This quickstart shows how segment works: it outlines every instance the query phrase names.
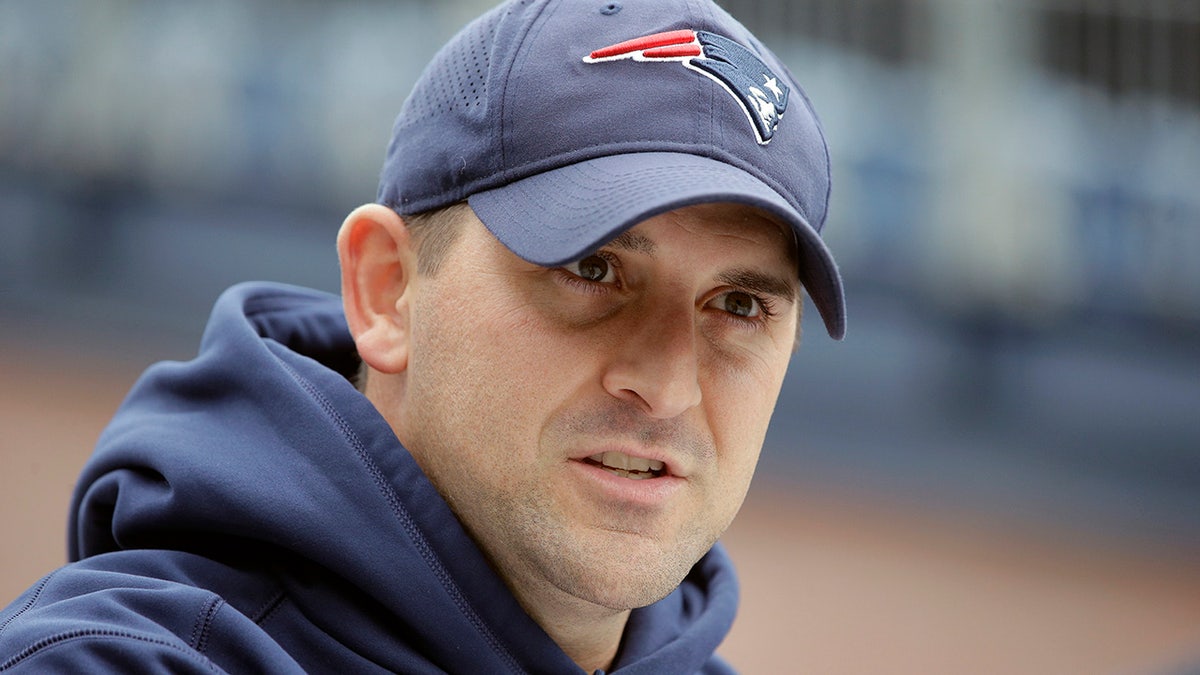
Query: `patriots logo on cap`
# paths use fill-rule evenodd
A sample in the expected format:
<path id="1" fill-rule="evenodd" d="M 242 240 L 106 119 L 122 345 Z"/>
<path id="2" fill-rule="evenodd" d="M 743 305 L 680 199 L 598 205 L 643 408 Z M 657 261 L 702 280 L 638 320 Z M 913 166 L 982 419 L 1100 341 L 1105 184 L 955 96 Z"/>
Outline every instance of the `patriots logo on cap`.
<path id="1" fill-rule="evenodd" d="M 759 144 L 766 145 L 773 137 L 787 105 L 789 88 L 757 55 L 731 39 L 705 31 L 675 30 L 646 36 L 622 42 L 594 51 L 583 59 L 587 64 L 627 59 L 641 62 L 676 62 L 715 81 L 734 97 L 750 121 Z"/>

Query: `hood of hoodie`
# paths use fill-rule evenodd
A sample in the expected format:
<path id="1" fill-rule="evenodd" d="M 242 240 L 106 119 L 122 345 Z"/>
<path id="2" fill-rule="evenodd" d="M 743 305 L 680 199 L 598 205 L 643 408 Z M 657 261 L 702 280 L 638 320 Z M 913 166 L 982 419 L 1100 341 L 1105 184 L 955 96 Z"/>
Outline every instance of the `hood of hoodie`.
<path id="1" fill-rule="evenodd" d="M 141 377 L 103 434 L 76 487 L 70 517 L 69 550 L 73 560 L 124 550 L 178 550 L 228 564 L 268 569 L 317 630 L 337 640 L 340 649 L 397 669 L 392 654 L 418 655 L 429 664 L 450 672 L 568 672 L 579 670 L 522 609 L 377 410 L 348 380 L 359 364 L 338 296 L 284 285 L 255 283 L 235 286 L 218 299 L 195 360 L 156 364 Z M 680 588 L 659 603 L 632 612 L 614 672 L 699 672 L 715 665 L 709 659 L 733 622 L 738 588 L 730 561 L 718 545 L 697 564 Z"/>

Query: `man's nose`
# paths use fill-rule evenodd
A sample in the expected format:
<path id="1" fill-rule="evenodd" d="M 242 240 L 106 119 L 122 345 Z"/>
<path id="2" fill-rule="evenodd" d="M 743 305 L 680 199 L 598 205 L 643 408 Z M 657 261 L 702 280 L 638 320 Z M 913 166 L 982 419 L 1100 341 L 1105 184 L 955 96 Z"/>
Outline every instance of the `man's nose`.
<path id="1" fill-rule="evenodd" d="M 667 419 L 676 417 L 700 403 L 701 397 L 695 316 L 695 309 L 689 306 L 685 312 L 682 308 L 667 313 L 650 311 L 648 317 L 622 326 L 623 335 L 619 335 L 603 377 L 603 386 L 612 396 L 633 402 L 654 418 Z"/>

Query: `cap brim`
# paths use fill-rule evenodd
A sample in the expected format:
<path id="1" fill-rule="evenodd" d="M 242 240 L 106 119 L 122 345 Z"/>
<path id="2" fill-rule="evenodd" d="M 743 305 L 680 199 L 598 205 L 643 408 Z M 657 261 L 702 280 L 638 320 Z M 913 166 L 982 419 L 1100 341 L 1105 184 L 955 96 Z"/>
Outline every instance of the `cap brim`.
<path id="1" fill-rule="evenodd" d="M 537 265 L 556 266 L 579 259 L 634 225 L 662 213 L 696 204 L 722 202 L 737 203 L 759 208 L 790 224 L 797 237 L 800 280 L 819 312 L 830 336 L 840 341 L 845 334 L 845 308 L 841 278 L 831 254 L 815 229 L 780 195 L 754 176 L 725 162 L 686 153 L 650 152 L 608 156 L 584 161 L 517 180 L 501 187 L 470 195 L 469 204 L 488 229 L 516 255 Z"/>

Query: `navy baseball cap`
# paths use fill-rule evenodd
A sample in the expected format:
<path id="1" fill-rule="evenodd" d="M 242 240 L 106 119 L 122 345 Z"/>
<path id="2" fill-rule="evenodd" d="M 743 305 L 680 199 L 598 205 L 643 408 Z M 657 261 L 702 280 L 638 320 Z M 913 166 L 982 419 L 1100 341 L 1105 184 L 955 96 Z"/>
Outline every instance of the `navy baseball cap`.
<path id="1" fill-rule="evenodd" d="M 521 259 L 551 267 L 582 258 L 625 230 L 657 214 L 700 203 L 731 202 L 759 208 L 792 227 L 798 244 L 799 278 L 835 340 L 845 336 L 843 281 L 820 234 L 828 211 L 831 166 L 822 128 L 807 98 L 784 65 L 744 27 L 710 0 L 509 0 L 463 28 L 430 62 L 398 115 L 382 172 L 378 200 L 407 216 L 466 200 L 492 234 Z"/>

